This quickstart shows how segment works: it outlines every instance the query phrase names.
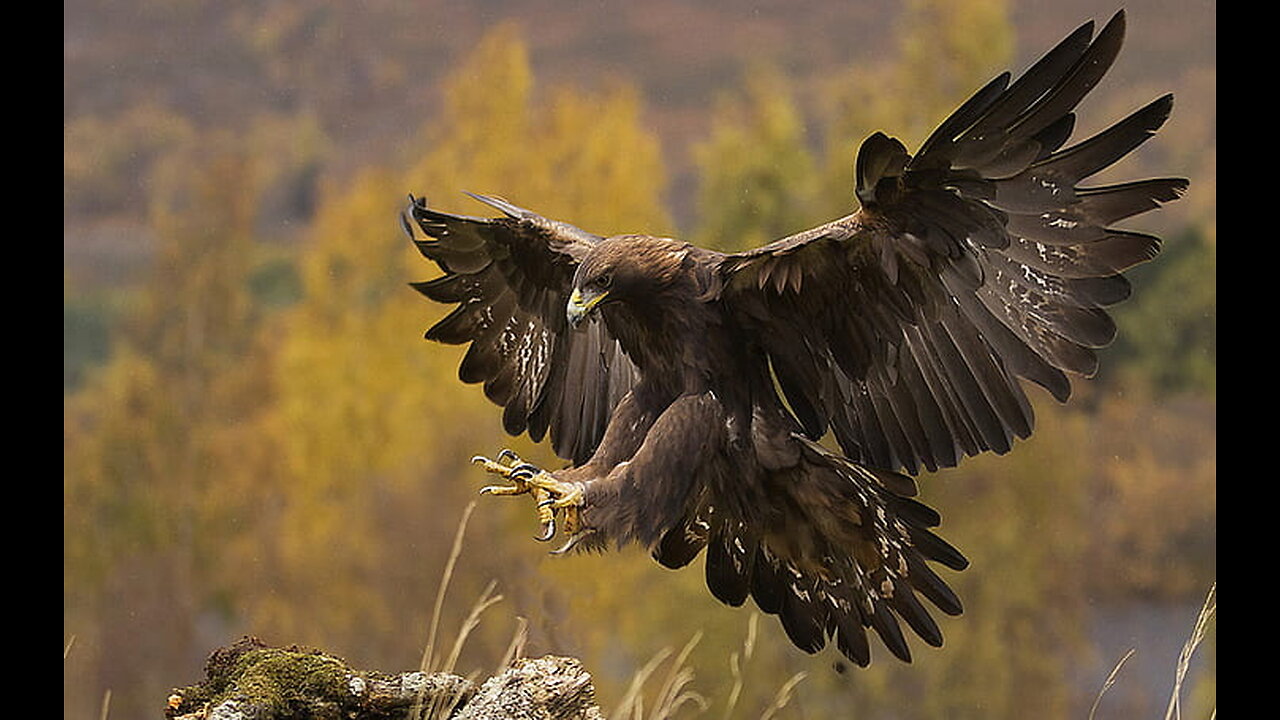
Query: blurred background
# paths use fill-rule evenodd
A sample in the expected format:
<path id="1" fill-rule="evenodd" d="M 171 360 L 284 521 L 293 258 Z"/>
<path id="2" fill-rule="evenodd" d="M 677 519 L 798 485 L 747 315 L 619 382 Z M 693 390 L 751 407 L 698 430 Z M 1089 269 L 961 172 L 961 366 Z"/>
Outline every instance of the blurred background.
<path id="1" fill-rule="evenodd" d="M 64 34 L 64 716 L 158 718 L 170 689 L 198 681 L 207 653 L 244 635 L 323 648 L 360 667 L 396 672 L 419 667 L 455 532 L 484 478 L 467 460 L 510 445 L 535 462 L 553 463 L 547 450 L 502 435 L 499 411 L 455 378 L 462 349 L 429 344 L 420 336 L 442 313 L 406 286 L 437 274 L 401 234 L 396 217 L 411 192 L 448 211 L 482 212 L 461 190 L 492 193 L 596 232 L 671 233 L 725 250 L 761 243 L 851 211 L 853 154 L 863 137 L 880 128 L 914 148 L 947 113 L 996 72 L 1022 69 L 1084 20 L 1108 21 L 1115 0 L 649 1 L 494 0 L 409 2 L 66 0 Z M 902 666 L 877 645 L 869 670 L 845 664 L 833 648 L 811 657 L 793 648 L 774 618 L 719 605 L 704 588 L 700 561 L 678 573 L 659 568 L 640 548 L 601 557 L 548 558 L 527 502 L 482 500 L 470 517 L 444 602 L 437 644 L 448 646 L 491 582 L 493 595 L 463 647 L 457 670 L 491 674 L 513 640 L 524 636 L 526 655 L 574 654 L 592 671 L 605 714 L 618 710 L 634 682 L 652 710 L 677 657 L 643 672 L 650 660 L 689 647 L 678 686 L 696 694 L 675 716 L 757 718 L 785 695 L 780 717 L 943 718 L 1085 718 L 1114 666 L 1132 649 L 1096 711 L 1096 718 L 1160 717 L 1169 701 L 1179 654 L 1216 573 L 1216 10 L 1214 2 L 1128 1 L 1128 41 L 1114 68 L 1081 109 L 1077 138 L 1172 90 L 1175 113 L 1157 138 L 1096 182 L 1176 175 L 1192 178 L 1190 194 L 1161 212 L 1127 224 L 1166 238 L 1163 256 L 1134 272 L 1135 298 L 1115 310 L 1121 337 L 1066 407 L 1033 388 L 1039 433 L 1005 458 L 984 457 L 922 479 L 924 499 L 943 513 L 942 533 L 973 561 L 969 570 L 944 575 L 966 603 L 962 618 L 939 618 L 948 641 L 940 651 L 914 642 L 915 664 Z M 1209 633 L 1180 692 L 1186 717 L 1206 717 L 1216 703 L 1214 633 Z"/>

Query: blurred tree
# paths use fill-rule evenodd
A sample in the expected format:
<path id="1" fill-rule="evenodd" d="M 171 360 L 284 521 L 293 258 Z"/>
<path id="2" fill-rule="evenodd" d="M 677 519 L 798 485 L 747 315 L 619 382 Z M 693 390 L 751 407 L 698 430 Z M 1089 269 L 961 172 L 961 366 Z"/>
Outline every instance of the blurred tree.
<path id="1" fill-rule="evenodd" d="M 899 21 L 899 55 L 894 69 L 895 87 L 909 89 L 904 94 L 888 93 L 884 95 L 903 99 L 898 109 L 889 111 L 898 116 L 894 126 L 909 147 L 916 147 L 937 124 L 984 83 L 1010 64 L 1014 48 L 1014 29 L 1009 17 L 1009 0 L 981 0 L 961 4 L 942 0 L 908 0 Z"/>
<path id="2" fill-rule="evenodd" d="M 825 148 L 822 165 L 825 177 L 821 194 L 824 212 L 833 218 L 854 210 L 854 164 L 857 148 L 870 135 L 879 130 L 902 141 L 912 153 L 938 124 L 987 81 L 1007 67 L 1013 57 L 1014 41 L 1007 0 L 979 0 L 959 4 L 942 0 L 909 0 L 903 7 L 897 23 L 897 53 L 877 63 L 859 63 L 818 83 L 819 100 L 817 109 L 825 127 Z"/>
<path id="3" fill-rule="evenodd" d="M 317 209 L 321 171 L 333 152 L 332 143 L 317 117 L 308 111 L 292 114 L 267 113 L 250 118 L 244 140 L 255 151 L 255 170 L 258 176 L 254 180 L 261 192 L 256 229 L 268 240 L 280 239 L 281 231 L 300 226 L 313 217 Z"/>
<path id="4" fill-rule="evenodd" d="M 424 130 L 420 161 L 409 172 L 410 185 L 449 194 L 426 198 L 435 205 L 448 208 L 461 199 L 460 190 L 500 194 L 517 204 L 563 219 L 600 234 L 624 232 L 668 232 L 672 226 L 662 200 L 665 180 L 658 139 L 644 127 L 639 96 L 632 86 L 616 81 L 598 93 L 559 87 L 536 93 L 526 49 L 517 26 L 508 22 L 487 33 L 473 52 L 446 81 L 441 118 Z"/>
<path id="5" fill-rule="evenodd" d="M 522 175 L 515 171 L 538 172 L 530 156 L 536 150 L 532 144 L 530 108 L 533 98 L 533 79 L 525 47 L 515 24 L 507 23 L 494 28 L 480 40 L 475 49 L 445 80 L 440 118 L 423 130 L 418 163 L 410 172 L 410 178 L 426 187 L 455 192 L 468 186 L 457 185 L 460 180 L 479 184 L 478 193 L 486 186 L 500 187 L 513 182 L 522 183 Z"/>
<path id="6" fill-rule="evenodd" d="M 64 214 L 68 216 L 112 216 L 130 213 L 146 207 L 153 164 L 166 155 L 190 144 L 196 138 L 196 130 L 188 119 L 166 107 L 144 102 L 111 116 L 83 115 L 64 124 Z"/>
<path id="7" fill-rule="evenodd" d="M 393 618 L 378 594 L 385 589 L 374 581 L 382 564 L 390 562 L 375 509 L 388 479 L 403 475 L 405 459 L 431 440 L 409 412 L 420 409 L 419 365 L 411 364 L 403 347 L 417 333 L 390 300 L 405 287 L 399 263 L 402 239 L 394 226 L 397 191 L 385 172 L 363 175 L 343 195 L 327 198 L 313 223 L 300 264 L 301 298 L 279 318 L 277 357 L 271 369 L 275 396 L 265 430 L 278 442 L 279 475 L 271 480 L 280 499 L 270 519 L 270 541 L 264 548 L 273 558 L 273 575 L 261 579 L 267 588 L 244 588 L 245 621 L 266 634 L 302 641 L 360 648 L 357 636 L 392 633 Z"/>
<path id="8" fill-rule="evenodd" d="M 130 340 L 149 351 L 168 370 L 202 379 L 215 375 L 219 364 L 242 353 L 251 334 L 245 332 L 252 313 L 246 284 L 254 240 L 252 230 L 257 198 L 251 162 L 245 154 L 220 149 L 218 141 L 205 140 L 215 149 L 207 149 L 179 172 L 174 172 L 151 196 L 151 224 L 165 240 L 159 249 L 147 303 L 138 322 L 127 330 Z M 191 386 L 187 401 L 193 403 L 208 399 L 203 385 Z"/>
<path id="9" fill-rule="evenodd" d="M 422 342 L 421 333 L 449 309 L 425 302 L 405 285 L 439 272 L 404 239 L 394 220 L 407 191 L 447 192 L 465 188 L 504 194 L 516 202 L 605 233 L 636 227 L 661 231 L 668 225 L 660 195 L 663 175 L 657 141 L 641 127 L 638 95 L 621 83 L 595 93 L 555 88 L 535 95 L 526 49 L 514 26 L 501 26 L 485 36 L 445 84 L 441 115 L 423 128 L 422 157 L 405 177 L 379 169 L 362 172 L 350 185 L 325 191 L 298 265 L 301 296 L 280 318 L 274 380 L 277 395 L 267 425 L 281 452 L 280 503 L 273 517 L 273 593 L 245 596 L 245 613 L 252 625 L 294 641 L 312 642 L 343 651 L 416 661 L 426 637 L 426 615 L 459 513 L 480 479 L 468 463 L 470 456 L 511 445 L 530 458 L 550 459 L 546 450 L 502 434 L 499 413 L 478 388 L 461 385 L 456 376 L 462 350 Z M 470 559 L 453 580 L 458 597 L 474 597 L 495 576 L 517 603 L 541 602 L 540 593 L 520 586 L 535 575 L 530 562 L 545 551 L 526 540 L 533 515 L 525 503 L 491 503 L 475 516 L 472 532 L 486 535 L 486 553 Z M 493 661 L 511 640 L 509 624 L 480 629 L 473 641 Z M 467 609 L 465 600 L 447 611 L 446 622 Z M 433 203 L 452 209 L 449 195 Z"/>
<path id="10" fill-rule="evenodd" d="M 1216 245 L 1200 232 L 1190 232 L 1166 242 L 1163 253 L 1155 263 L 1138 268 L 1130 274 L 1135 286 L 1134 298 L 1114 311 L 1119 332 L 1116 347 L 1112 354 L 1117 371 L 1108 375 L 1124 385 L 1148 384 L 1163 394 L 1191 393 L 1211 397 L 1216 395 Z"/>
<path id="11" fill-rule="evenodd" d="M 151 217 L 161 243 L 141 309 L 123 327 L 108 365 L 91 374 L 83 389 L 66 400 L 64 435 L 64 522 L 67 589 L 66 627 L 78 636 L 83 654 L 105 653 L 90 667 L 88 687 L 129 688 L 113 701 L 121 714 L 144 715 L 159 692 L 151 663 L 172 667 L 188 661 L 199 622 L 211 612 L 220 584 L 233 572 L 223 552 L 244 498 L 226 485 L 220 463 L 226 431 L 252 415 L 266 398 L 257 384 L 262 375 L 252 352 L 256 324 L 245 285 L 255 194 L 246 157 L 228 149 L 219 138 L 210 138 L 206 155 L 156 197 Z M 143 662 L 120 661 L 121 641 Z M 166 633 L 146 633 L 146 624 L 162 618 Z"/>
<path id="12" fill-rule="evenodd" d="M 529 154 L 523 161 L 538 167 L 528 169 L 528 193 L 538 200 L 539 211 L 553 217 L 572 217 L 572 223 L 601 234 L 641 231 L 659 235 L 673 229 L 663 201 L 665 174 L 658 138 L 645 126 L 640 97 L 634 86 L 616 80 L 598 92 L 587 92 L 569 87 L 552 88 L 548 106 L 538 112 Z"/>
<path id="13" fill-rule="evenodd" d="M 699 170 L 698 223 L 693 239 L 700 245 L 728 251 L 758 246 L 815 224 L 814 200 L 818 179 L 815 160 L 807 145 L 805 125 L 786 78 L 773 68 L 755 67 L 748 72 L 743 95 L 721 97 L 714 110 L 710 137 L 694 148 Z"/>
<path id="14" fill-rule="evenodd" d="M 670 232 L 660 149 L 634 86 L 616 81 L 591 90 L 537 87 L 519 28 L 505 24 L 484 37 L 449 77 L 408 168 L 369 168 L 338 186 L 319 173 L 331 153 L 320 123 L 292 106 L 249 120 L 238 141 L 197 131 L 171 113 L 153 109 L 121 113 L 116 120 L 73 119 L 65 128 L 66 208 L 98 203 L 109 213 L 145 196 L 160 245 L 140 310 L 124 319 L 109 356 L 64 403 L 64 627 L 77 638 L 66 668 L 68 717 L 92 713 L 108 688 L 115 716 L 149 715 L 183 668 L 198 669 L 204 652 L 241 632 L 324 646 L 369 666 L 407 667 L 418 661 L 457 518 L 481 479 L 466 459 L 509 445 L 536 462 L 554 464 L 546 449 L 501 434 L 497 409 L 455 375 L 463 350 L 430 345 L 417 338 L 443 312 L 404 286 L 434 273 L 395 227 L 405 192 L 426 192 L 434 205 L 465 212 L 458 189 L 491 192 L 597 232 Z M 868 671 L 824 672 L 833 650 L 815 660 L 794 650 L 773 618 L 761 620 L 737 716 L 759 714 L 794 672 L 810 672 L 790 708 L 815 717 L 845 712 L 852 701 L 869 716 L 913 717 L 1074 716 L 1063 697 L 1084 617 L 1079 587 L 1090 531 L 1131 527 L 1156 496 L 1150 475 L 1177 475 L 1171 456 L 1134 454 L 1131 462 L 1103 462 L 1130 449 L 1107 445 L 1088 457 L 1078 449 L 1153 415 L 1139 398 L 1102 424 L 1052 405 L 1041 411 L 1041 427 L 1053 428 L 1007 458 L 987 458 L 923 482 L 926 501 L 943 511 L 942 533 L 974 559 L 976 568 L 951 578 L 967 605 L 964 618 L 940 620 L 949 642 L 942 652 L 920 647 L 915 666 L 897 666 L 882 652 Z M 821 92 L 822 152 L 811 151 L 801 101 L 776 70 L 751 68 L 741 95 L 720 102 L 710 136 L 697 153 L 703 178 L 695 240 L 728 249 L 765 241 L 852 210 L 852 151 L 869 132 L 882 128 L 914 147 L 941 117 L 1009 60 L 1004 2 L 919 2 L 907 5 L 900 54 L 871 72 L 847 73 Z M 652 653 L 705 632 L 690 659 L 707 696 L 724 698 L 750 612 L 721 607 L 704 589 L 699 566 L 669 574 L 636 549 L 610 556 L 552 559 L 527 538 L 533 521 L 527 502 L 484 503 L 472 520 L 442 627 L 454 628 L 479 590 L 495 577 L 512 613 L 530 618 L 528 652 L 574 652 L 597 674 L 602 698 L 618 698 Z M 322 44 L 341 40 L 329 11 L 283 6 L 264 11 L 275 23 L 253 45 L 282 86 L 304 71 L 276 49 L 310 41 L 308 27 L 323 30 Z M 1178 271 L 1158 286 L 1199 317 L 1213 304 L 1209 254 L 1170 254 Z M 1196 456 L 1194 491 L 1180 496 L 1174 531 L 1203 534 L 1198 496 L 1213 471 L 1195 441 L 1203 429 L 1192 425 L 1170 434 Z M 511 638 L 512 623 L 499 619 L 478 628 L 462 665 L 494 662 Z M 1156 520 L 1123 539 L 1145 557 L 1171 561 Z M 1180 341 L 1140 328 L 1134 337 L 1169 358 Z M 1172 370 L 1169 382 L 1203 389 L 1204 368 Z M 371 70 L 391 87 L 411 82 L 389 67 Z M 253 34 L 253 10 L 235 16 L 239 32 Z M 1111 514 L 1094 514 L 1090 500 L 1116 498 Z M 297 247 L 273 242 L 302 229 Z M 953 61 L 936 67 L 938 47 Z M 1100 473 L 1114 485 L 1084 482 Z M 885 89 L 923 87 L 914 95 Z"/>
<path id="15" fill-rule="evenodd" d="M 63 309 L 64 327 L 64 394 L 75 389 L 82 381 L 88 369 L 105 361 L 108 355 L 110 346 L 109 327 L 109 311 L 101 293 L 89 293 L 80 288 L 76 288 L 70 273 L 64 272 Z"/>

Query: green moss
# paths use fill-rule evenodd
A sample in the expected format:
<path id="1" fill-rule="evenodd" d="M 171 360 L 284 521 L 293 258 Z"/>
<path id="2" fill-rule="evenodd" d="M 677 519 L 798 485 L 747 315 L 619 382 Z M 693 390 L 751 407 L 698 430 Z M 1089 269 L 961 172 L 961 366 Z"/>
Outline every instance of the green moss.
<path id="1" fill-rule="evenodd" d="M 265 649 L 247 653 L 236 664 L 237 674 L 226 694 L 227 697 L 240 697 L 271 712 L 287 712 L 305 698 L 319 698 L 337 700 L 345 686 L 345 668 L 338 660 L 320 655 L 299 653 L 275 649 Z"/>
<path id="2" fill-rule="evenodd" d="M 343 661 L 319 652 L 296 648 L 269 648 L 254 639 L 247 638 L 213 654 L 206 665 L 206 680 L 201 684 L 176 691 L 182 702 L 170 712 L 170 717 L 192 712 L 206 706 L 213 707 L 229 700 L 239 701 L 255 708 L 261 717 L 336 717 L 339 704 L 349 696 L 348 678 L 352 673 Z"/>

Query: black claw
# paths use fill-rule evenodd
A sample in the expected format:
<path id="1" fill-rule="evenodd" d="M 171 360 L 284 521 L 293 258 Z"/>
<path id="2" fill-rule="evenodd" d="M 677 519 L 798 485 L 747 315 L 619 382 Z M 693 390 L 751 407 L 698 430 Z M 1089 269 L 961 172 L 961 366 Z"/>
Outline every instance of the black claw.
<path id="1" fill-rule="evenodd" d="M 553 555 L 561 555 L 566 553 L 576 545 L 580 539 L 592 531 L 589 529 L 584 531 L 580 531 L 571 535 L 565 543 L 555 550 L 549 552 Z"/>
<path id="2" fill-rule="evenodd" d="M 521 463 L 513 466 L 510 473 L 510 477 L 526 480 L 541 472 L 541 468 L 529 463 Z"/>
<path id="3" fill-rule="evenodd" d="M 542 528 L 542 534 L 534 536 L 534 539 L 540 542 L 546 542 L 552 539 L 555 535 L 556 527 L 554 518 L 551 518 Z"/>

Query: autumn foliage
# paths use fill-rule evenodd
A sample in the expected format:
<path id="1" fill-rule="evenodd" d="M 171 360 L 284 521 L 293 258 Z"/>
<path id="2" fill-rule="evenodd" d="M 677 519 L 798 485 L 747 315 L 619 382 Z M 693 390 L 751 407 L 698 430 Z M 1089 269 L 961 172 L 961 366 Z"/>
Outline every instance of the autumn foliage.
<path id="1" fill-rule="evenodd" d="M 902 22 L 897 54 L 861 75 L 834 73 L 823 103 L 808 103 L 781 68 L 747 67 L 738 89 L 707 100 L 712 120 L 691 154 L 698 182 L 690 227 L 679 228 L 669 204 L 669 160 L 645 117 L 654 110 L 637 85 L 616 77 L 593 87 L 538 82 L 520 26 L 499 23 L 432 89 L 435 114 L 409 122 L 401 161 L 326 173 L 329 141 L 312 116 L 275 113 L 258 118 L 242 133 L 209 132 L 172 111 L 142 104 L 109 118 L 85 117 L 67 123 L 64 169 L 70 191 L 101 182 L 102 161 L 147 181 L 89 197 L 103 208 L 141 207 L 153 245 L 148 272 L 104 289 L 64 272 L 66 327 L 99 327 L 101 340 L 66 361 L 64 386 L 64 701 L 67 717 L 95 713 L 109 689 L 112 717 L 155 717 L 169 688 L 193 681 L 207 651 L 250 632 L 274 643 L 312 645 L 386 671 L 417 668 L 457 523 L 483 480 L 467 460 L 508 446 L 538 463 L 555 463 L 547 449 L 502 434 L 499 414 L 478 388 L 457 382 L 461 349 L 425 343 L 421 334 L 443 312 L 406 287 L 434 273 L 401 234 L 395 219 L 411 191 L 447 210 L 481 213 L 460 191 L 489 192 L 600 233 L 677 234 L 723 250 L 760 243 L 851 210 L 853 147 L 873 129 L 889 129 L 912 147 L 964 94 L 1012 61 L 1012 34 L 1003 3 L 989 2 L 963 17 L 936 18 L 950 3 L 909 3 L 909 11 L 934 22 Z M 699 563 L 681 573 L 661 569 L 641 551 L 559 560 L 531 540 L 533 517 L 525 502 L 482 501 L 470 519 L 440 625 L 456 629 L 491 580 L 501 595 L 469 637 L 458 667 L 492 669 L 519 632 L 527 632 L 525 654 L 573 654 L 591 670 L 606 714 L 656 653 L 699 639 L 684 658 L 702 703 L 685 703 L 681 714 L 721 717 L 731 696 L 735 717 L 760 717 L 787 679 L 804 673 L 787 706 L 818 718 L 855 705 L 865 718 L 1082 717 L 1115 657 L 1097 657 L 1090 629 L 1100 608 L 1137 603 L 1197 603 L 1216 574 L 1215 236 L 1212 213 L 1198 205 L 1168 237 L 1170 254 L 1137 278 L 1135 300 L 1117 314 L 1124 340 L 1066 408 L 1035 393 L 1039 433 L 1005 457 L 984 457 L 922 480 L 924 499 L 942 512 L 944 534 L 974 561 L 970 570 L 947 577 L 966 604 L 963 617 L 943 620 L 947 646 L 903 667 L 881 651 L 869 669 L 847 668 L 831 653 L 810 657 L 795 650 L 773 623 L 761 623 L 748 653 L 743 646 L 753 610 L 723 608 L 704 590 Z M 114 145 L 108 159 L 76 152 L 84 137 Z M 929 57 L 942 46 L 956 60 L 939 72 Z M 961 43 L 976 33 L 999 42 Z"/>

